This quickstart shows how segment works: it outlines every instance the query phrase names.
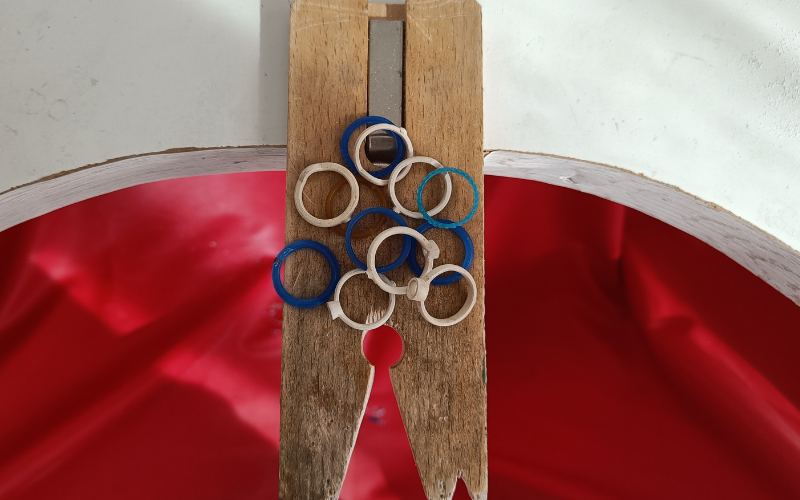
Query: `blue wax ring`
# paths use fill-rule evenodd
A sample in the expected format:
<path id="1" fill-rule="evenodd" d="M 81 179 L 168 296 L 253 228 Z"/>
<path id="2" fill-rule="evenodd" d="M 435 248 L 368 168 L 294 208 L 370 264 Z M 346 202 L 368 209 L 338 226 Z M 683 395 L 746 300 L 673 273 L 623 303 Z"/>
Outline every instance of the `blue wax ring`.
<path id="1" fill-rule="evenodd" d="M 352 159 L 349 149 L 349 141 L 351 136 L 356 129 L 363 125 L 371 126 L 378 124 L 388 124 L 395 125 L 389 120 L 379 116 L 366 116 L 355 121 L 348 126 L 344 133 L 340 142 L 340 150 L 345 164 L 356 176 L 361 176 L 356 167 Z M 393 136 L 397 145 L 397 152 L 395 157 L 391 164 L 384 169 L 369 173 L 377 178 L 382 178 L 388 176 L 400 162 L 404 159 L 406 150 L 404 141 L 394 132 L 386 131 Z"/>
<path id="2" fill-rule="evenodd" d="M 389 217 L 400 225 L 408 227 L 406 221 L 397 213 L 385 207 L 373 207 L 364 210 L 355 215 L 348 224 L 345 234 L 345 246 L 348 254 L 355 265 L 360 269 L 367 270 L 367 265 L 357 258 L 352 247 L 351 236 L 355 224 L 364 217 L 371 214 L 383 214 Z M 384 274 L 399 267 L 407 258 L 411 249 L 413 238 L 404 235 L 404 243 L 399 257 L 392 263 L 376 269 L 378 273 Z"/>
<path id="3" fill-rule="evenodd" d="M 324 304 L 333 296 L 336 287 L 340 278 L 340 269 L 336 258 L 332 251 L 324 245 L 316 241 L 310 240 L 300 240 L 287 245 L 276 257 L 272 269 L 272 279 L 274 287 L 279 296 L 289 305 L 302 309 L 309 309 Z M 284 261 L 290 255 L 296 251 L 303 249 L 310 249 L 315 250 L 322 254 L 328 262 L 331 270 L 330 283 L 324 292 L 319 296 L 309 299 L 301 299 L 291 296 L 281 283 L 280 271 Z"/>
<path id="4" fill-rule="evenodd" d="M 461 226 L 470 220 L 475 214 L 479 205 L 479 194 L 477 186 L 471 176 L 464 171 L 456 168 L 449 167 L 437 168 L 431 172 L 424 178 L 419 187 L 417 193 L 417 202 L 419 210 L 426 221 L 435 227 L 447 229 L 451 229 Z M 431 217 L 424 208 L 422 200 L 423 189 L 430 179 L 439 174 L 443 175 L 448 172 L 452 172 L 461 176 L 468 180 L 472 188 L 474 196 L 474 202 L 471 210 L 465 218 L 458 222 L 445 223 L 439 222 Z"/>
<path id="5" fill-rule="evenodd" d="M 461 238 L 464 245 L 465 251 L 465 257 L 461 267 L 467 270 L 470 269 L 474 259 L 474 245 L 472 240 L 468 233 L 463 227 L 458 226 L 451 229 Z M 412 238 L 412 244 L 408 259 L 409 266 L 417 277 L 421 277 L 423 270 L 417 259 L 416 250 L 417 241 Z M 432 280 L 431 284 L 439 286 L 452 284 L 460 280 L 463 276 L 457 273 L 453 273 L 448 276 L 440 276 Z M 418 233 L 423 233 L 435 227 L 428 222 L 425 222 L 417 228 Z M 445 219 L 436 219 L 436 221 L 445 224 L 453 224 L 452 221 Z"/>

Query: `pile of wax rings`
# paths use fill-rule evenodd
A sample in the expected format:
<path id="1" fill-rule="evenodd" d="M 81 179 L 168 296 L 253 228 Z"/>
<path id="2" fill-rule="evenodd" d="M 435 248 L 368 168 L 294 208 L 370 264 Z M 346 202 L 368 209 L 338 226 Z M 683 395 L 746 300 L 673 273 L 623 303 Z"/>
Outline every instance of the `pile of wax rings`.
<path id="1" fill-rule="evenodd" d="M 462 226 L 474 216 L 479 204 L 478 189 L 473 179 L 463 170 L 444 166 L 432 157 L 414 156 L 413 145 L 405 129 L 396 126 L 383 117 L 369 116 L 355 121 L 346 129 L 340 144 L 345 166 L 331 162 L 312 164 L 302 171 L 295 186 L 294 201 L 297 210 L 303 219 L 314 226 L 330 228 L 344 236 L 346 250 L 356 268 L 341 276 L 339 264 L 333 252 L 323 244 L 313 240 L 299 240 L 288 245 L 279 253 L 273 265 L 272 277 L 277 293 L 288 305 L 299 308 L 312 308 L 326 303 L 333 317 L 358 330 L 372 330 L 386 323 L 394 311 L 396 295 L 404 295 L 417 303 L 420 313 L 430 323 L 439 326 L 450 326 L 462 321 L 474 307 L 477 297 L 477 285 L 469 272 L 474 256 L 474 245 L 468 233 Z M 298 299 L 287 292 L 280 279 L 280 271 L 283 263 L 289 255 L 300 249 L 311 249 L 319 252 L 326 258 L 331 269 L 331 280 L 325 291 L 319 296 L 309 299 Z M 344 314 L 339 299 L 342 287 L 347 280 L 363 272 L 382 290 L 390 294 L 390 303 L 384 314 L 374 322 L 367 324 L 357 323 Z M 458 282 L 462 277 L 468 281 L 468 296 L 460 310 L 452 316 L 444 319 L 435 318 L 427 312 L 425 304 L 431 285 L 440 286 Z M 372 172 L 365 170 L 360 161 L 360 149 L 369 135 L 379 131 L 385 131 L 394 137 L 397 143 L 397 155 L 385 169 Z M 312 173 L 331 171 L 342 175 L 344 179 L 332 187 L 325 200 L 326 219 L 316 218 L 309 213 L 303 202 L 303 189 Z M 474 199 L 471 212 L 459 222 L 432 218 L 447 206 L 453 191 L 450 173 L 463 176 L 471 185 Z M 454 230 L 465 246 L 465 259 L 461 266 L 450 264 L 434 266 L 434 262 L 439 256 L 439 248 L 435 242 L 425 237 L 424 233 L 434 227 Z M 416 191 L 417 211 L 413 211 L 401 205 L 396 196 L 396 183 L 408 175 L 412 166 L 417 163 L 427 164 L 435 168 L 422 181 Z M 389 196 L 393 204 L 393 210 L 381 206 L 369 208 L 353 215 L 359 200 L 359 183 L 368 183 L 382 201 L 387 202 L 381 188 L 388 185 Z M 393 263 L 376 268 L 376 256 L 378 248 L 388 237 L 399 234 L 405 237 L 400 255 Z M 445 184 L 444 193 L 439 203 L 430 210 L 426 211 L 421 200 L 424 186 L 436 175 L 443 175 Z M 404 286 L 399 286 L 384 275 L 401 266 L 405 261 L 416 275 Z M 350 198 L 347 207 L 340 215 L 333 217 L 331 211 L 332 199 L 346 185 L 350 187 Z M 352 247 L 352 239 L 362 239 L 375 236 L 368 249 L 366 264 L 357 258 Z M 371 228 L 360 232 L 352 232 L 356 223 L 371 213 L 383 215 Z M 348 147 L 351 136 L 356 129 L 364 125 L 368 126 L 358 137 L 351 151 Z M 427 221 L 415 230 L 409 227 L 403 216 Z M 422 267 L 416 257 L 416 244 L 421 246 L 425 262 Z M 378 233 L 387 219 L 395 220 L 398 225 Z M 347 222 L 346 230 L 338 226 Z M 448 272 L 454 273 L 447 276 L 440 276 Z"/>

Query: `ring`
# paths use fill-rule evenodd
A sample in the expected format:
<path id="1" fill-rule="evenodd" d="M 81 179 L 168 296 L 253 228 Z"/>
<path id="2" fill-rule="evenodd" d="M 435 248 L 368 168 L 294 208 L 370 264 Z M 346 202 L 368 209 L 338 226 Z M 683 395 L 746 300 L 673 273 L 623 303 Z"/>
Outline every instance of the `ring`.
<path id="1" fill-rule="evenodd" d="M 424 178 L 417 191 L 417 204 L 423 217 L 432 225 L 440 228 L 451 229 L 462 225 L 469 221 L 476 213 L 479 203 L 479 194 L 477 186 L 471 176 L 464 171 L 456 168 L 448 167 L 444 167 L 435 170 L 430 173 Z M 444 223 L 438 222 L 432 218 L 433 213 L 429 214 L 424 208 L 422 201 L 422 193 L 425 186 L 432 177 L 442 172 L 453 172 L 467 179 L 472 188 L 474 196 L 474 202 L 471 210 L 465 218 L 456 223 Z"/>
<path id="2" fill-rule="evenodd" d="M 336 287 L 333 300 L 326 303 L 334 320 L 338 318 L 354 329 L 364 331 L 376 329 L 386 323 L 393 313 L 395 306 L 395 295 L 390 293 L 390 302 L 387 310 L 381 318 L 374 322 L 369 324 L 364 324 L 355 322 L 346 316 L 339 301 L 341 290 L 345 282 L 352 277 L 367 272 L 360 269 L 354 269 L 345 274 L 341 279 Z M 381 279 L 388 284 L 395 285 L 395 283 L 384 276 L 380 275 Z"/>
<path id="3" fill-rule="evenodd" d="M 301 309 L 309 309 L 320 305 L 326 302 L 333 294 L 340 275 L 340 269 L 335 256 L 329 248 L 318 242 L 311 240 L 300 240 L 287 245 L 276 257 L 272 269 L 272 279 L 274 287 L 279 296 L 289 305 Z M 310 249 L 315 250 L 322 254 L 328 262 L 331 272 L 331 277 L 329 285 L 323 293 L 316 297 L 309 299 L 301 299 L 291 296 L 281 283 L 280 271 L 284 261 L 291 254 L 300 249 Z"/>
<path id="4" fill-rule="evenodd" d="M 359 119 L 350 124 L 345 131 L 340 142 L 340 150 L 345 164 L 354 174 L 358 172 L 354 164 L 348 147 L 350 138 L 355 130 L 362 125 L 388 124 L 395 125 L 389 120 L 379 116 L 368 116 Z M 381 170 L 371 173 L 377 177 L 383 177 L 389 174 L 405 156 L 405 144 L 399 136 L 393 132 L 390 132 L 395 139 L 397 146 L 397 152 L 395 158 L 389 166 Z"/>
<path id="5" fill-rule="evenodd" d="M 402 139 L 405 144 L 407 156 L 413 158 L 413 147 L 405 129 L 396 126 L 391 124 L 376 124 L 365 129 L 358 137 L 356 141 L 352 152 L 351 157 L 355 164 L 357 170 L 363 178 L 372 183 L 379 186 L 384 186 L 388 184 L 388 180 L 379 179 L 373 175 L 374 173 L 369 172 L 362 166 L 359 152 L 362 144 L 369 135 L 379 130 L 386 130 L 394 133 Z M 403 178 L 408 174 L 407 170 L 405 173 L 401 173 L 399 179 Z M 393 167 L 392 173 L 398 169 Z"/>
<path id="6" fill-rule="evenodd" d="M 408 287 L 399 287 L 386 284 L 379 278 L 379 274 L 375 266 L 375 261 L 378 247 L 389 237 L 394 235 L 401 234 L 411 236 L 421 244 L 426 261 L 425 267 L 423 270 L 423 276 L 432 269 L 434 260 L 439 257 L 439 249 L 437 245 L 433 240 L 429 240 L 417 231 L 405 226 L 396 226 L 383 231 L 375 238 L 368 249 L 367 274 L 369 278 L 385 291 L 395 294 L 407 294 Z"/>
<path id="7" fill-rule="evenodd" d="M 430 323 L 436 326 L 451 326 L 460 322 L 470 313 L 476 303 L 477 295 L 477 287 L 474 279 L 466 269 L 452 264 L 445 264 L 435 268 L 421 278 L 412 278 L 407 287 L 407 296 L 412 300 L 417 302 L 419 310 L 423 317 Z M 453 271 L 467 278 L 470 285 L 467 298 L 464 304 L 458 312 L 449 318 L 441 319 L 435 318 L 428 313 L 424 303 L 427 297 L 432 280 L 439 275 L 449 271 Z"/>
<path id="8" fill-rule="evenodd" d="M 403 178 L 410 172 L 411 166 L 415 163 L 427 163 L 435 168 L 434 172 L 444 168 L 441 163 L 431 157 L 418 156 L 408 158 L 399 164 L 397 168 L 392 173 L 388 182 L 390 197 L 394 205 L 394 210 L 411 218 L 420 219 L 424 217 L 422 213 L 418 212 L 412 212 L 401 205 L 397 198 L 395 188 L 396 182 Z M 445 184 L 445 191 L 441 200 L 437 206 L 430 210 L 430 216 L 435 215 L 442 211 L 448 203 L 452 194 L 452 182 L 448 172 L 444 174 Z"/>
<path id="9" fill-rule="evenodd" d="M 330 162 L 312 164 L 305 168 L 301 173 L 295 186 L 294 199 L 296 207 L 302 218 L 311 224 L 318 227 L 333 227 L 349 220 L 358 203 L 359 197 L 359 189 L 355 176 L 348 169 L 341 165 Z M 344 212 L 335 218 L 327 219 L 320 219 L 311 215 L 304 206 L 302 197 L 304 187 L 308 179 L 312 174 L 325 171 L 332 171 L 343 175 L 350 185 L 351 191 L 350 201 Z"/>
<path id="10" fill-rule="evenodd" d="M 359 212 L 349 223 L 345 235 L 345 247 L 348 254 L 355 265 L 362 270 L 368 270 L 367 265 L 360 261 L 353 250 L 351 241 L 352 231 L 356 223 L 364 217 L 371 214 L 381 214 L 389 217 L 398 223 L 402 227 L 407 227 L 405 220 L 398 214 L 384 207 L 372 207 Z M 398 268 L 407 258 L 411 249 L 412 239 L 404 236 L 404 241 L 400 255 L 395 261 L 390 264 L 377 268 L 377 272 L 382 274 Z"/>
<path id="11" fill-rule="evenodd" d="M 372 227 L 366 230 L 352 234 L 351 238 L 355 240 L 363 239 L 377 234 L 386 222 L 388 217 L 381 215 Z M 332 218 L 332 202 L 338 192 L 348 182 L 344 179 L 336 183 L 329 192 L 326 198 L 324 207 L 326 217 Z M 386 205 L 387 201 L 384 193 L 379 187 L 366 181 L 362 178 L 358 176 L 357 183 L 369 186 L 378 196 L 382 205 Z M 336 233 L 345 237 L 346 229 L 341 225 L 330 228 Z"/>
<path id="12" fill-rule="evenodd" d="M 472 240 L 467 231 L 463 227 L 459 226 L 451 229 L 460 237 L 465 249 L 465 257 L 463 262 L 460 267 L 466 270 L 470 269 L 474 259 L 474 245 Z M 423 268 L 418 264 L 416 253 L 416 241 L 412 240 L 410 253 L 408 259 L 409 266 L 417 277 L 421 277 L 423 273 Z M 460 280 L 462 277 L 459 273 L 455 273 L 449 276 L 436 278 L 431 281 L 432 285 L 440 286 L 454 283 Z M 417 231 L 423 234 L 434 227 L 428 221 L 417 227 Z M 448 224 L 453 222 L 446 219 L 435 219 L 439 222 Z"/>

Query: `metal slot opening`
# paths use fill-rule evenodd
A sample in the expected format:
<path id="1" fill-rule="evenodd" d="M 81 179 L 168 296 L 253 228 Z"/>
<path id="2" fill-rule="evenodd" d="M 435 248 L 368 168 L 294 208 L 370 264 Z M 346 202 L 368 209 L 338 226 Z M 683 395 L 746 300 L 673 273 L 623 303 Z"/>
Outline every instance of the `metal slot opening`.
<path id="1" fill-rule="evenodd" d="M 370 19 L 369 40 L 369 78 L 368 111 L 370 115 L 385 117 L 397 125 L 402 126 L 403 118 L 404 21 L 400 19 L 384 19 Z M 367 138 L 365 152 L 368 160 L 378 167 L 386 167 L 395 157 L 398 148 L 395 139 L 387 132 L 376 132 Z M 402 7 L 399 5 L 391 7 Z"/>

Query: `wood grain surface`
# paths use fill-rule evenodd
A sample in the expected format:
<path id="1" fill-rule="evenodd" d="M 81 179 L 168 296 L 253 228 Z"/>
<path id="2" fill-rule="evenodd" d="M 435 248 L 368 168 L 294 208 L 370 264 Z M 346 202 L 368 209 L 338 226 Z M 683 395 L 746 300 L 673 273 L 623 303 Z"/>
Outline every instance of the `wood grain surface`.
<path id="1" fill-rule="evenodd" d="M 362 354 L 362 333 L 332 319 L 326 306 L 302 310 L 285 305 L 283 312 L 279 495 L 282 500 L 309 500 L 338 498 L 373 380 L 373 368 Z M 293 203 L 294 186 L 301 171 L 310 164 L 329 161 L 343 163 L 338 149 L 341 134 L 350 122 L 366 114 L 368 74 L 368 27 L 367 0 L 297 0 L 291 7 L 287 164 L 286 243 L 309 238 L 321 242 L 336 254 L 343 273 L 353 268 L 345 252 L 343 237 L 328 229 L 314 227 L 300 217 Z M 312 251 L 304 250 L 291 255 L 284 266 L 284 285 L 295 297 L 307 298 L 319 295 L 329 283 L 330 270 L 324 259 Z M 313 215 L 323 218 L 323 202 L 328 190 L 342 177 L 334 173 L 321 173 L 311 176 L 304 191 L 306 206 Z M 345 311 L 358 322 L 362 320 L 375 300 L 387 302 L 383 296 L 356 298 L 349 292 L 357 288 L 368 293 L 370 288 L 348 285 L 343 296 Z M 349 195 L 346 189 L 340 194 L 344 199 Z"/>
<path id="2" fill-rule="evenodd" d="M 474 498 L 486 498 L 486 406 L 483 286 L 483 197 L 477 213 L 466 226 L 476 246 L 475 261 L 471 271 L 478 285 L 478 304 L 465 321 L 453 327 L 439 328 L 426 322 L 412 301 L 400 296 L 391 322 L 404 340 L 404 356 L 392 370 L 392 379 L 426 494 L 431 500 L 451 498 L 458 476 L 463 477 Z M 280 498 L 285 500 L 338 498 L 371 385 L 374 370 L 361 353 L 362 333 L 331 319 L 326 307 L 299 311 L 287 305 L 284 309 L 280 447 Z M 343 274 L 355 267 L 345 252 L 343 237 L 328 229 L 314 227 L 301 219 L 293 204 L 294 186 L 301 170 L 312 163 L 327 161 L 342 162 L 337 145 L 342 132 L 351 121 L 366 114 L 368 63 L 368 4 L 361 0 L 323 1 L 298 0 L 292 6 L 290 55 L 287 177 L 286 243 L 308 238 L 324 243 L 336 254 Z M 476 2 L 409 2 L 409 16 L 406 76 L 406 121 L 417 154 L 429 155 L 470 173 L 482 191 L 482 111 L 480 10 Z M 322 257 L 305 250 L 290 257 L 285 264 L 285 287 L 294 295 L 305 299 L 324 290 L 330 270 Z M 347 283 L 341 298 L 345 313 L 355 321 L 366 322 L 383 314 L 389 298 L 363 275 Z M 432 315 L 445 318 L 458 310 L 466 297 L 466 285 L 462 282 L 434 289 L 425 304 Z M 302 197 L 311 214 L 321 218 L 327 191 L 340 179 L 336 174 L 312 175 Z M 453 232 L 436 229 L 427 233 L 443 250 L 436 264 L 463 262 L 464 247 Z M 458 220 L 470 212 L 473 196 L 468 182 L 454 176 L 454 195 L 442 216 Z M 399 201 L 413 210 L 417 186 L 429 169 L 418 166 L 398 186 Z M 382 265 L 396 258 L 403 239 L 396 236 L 381 247 L 377 264 Z M 425 206 L 432 206 L 444 190 L 442 179 L 434 179 L 425 193 Z M 406 264 L 387 275 L 401 285 L 413 276 Z M 377 204 L 377 197 L 363 187 L 358 210 Z M 355 253 L 364 260 L 371 238 L 354 242 Z M 342 210 L 348 195 L 342 192 L 334 202 L 334 213 Z M 411 227 L 418 227 L 422 221 L 406 219 Z M 367 218 L 361 224 L 368 227 L 373 221 Z"/>
<path id="3" fill-rule="evenodd" d="M 405 124 L 418 155 L 432 156 L 445 165 L 465 170 L 475 180 L 481 195 L 477 213 L 465 226 L 475 243 L 475 261 L 470 271 L 478 286 L 477 304 L 465 321 L 450 327 L 435 327 L 426 322 L 408 299 L 400 300 L 391 322 L 404 340 L 404 356 L 391 370 L 392 382 L 425 491 L 429 500 L 452 498 L 458 476 L 464 480 L 473 499 L 484 499 L 487 495 L 486 360 L 484 334 L 484 273 L 483 122 L 481 12 L 476 0 L 407 0 L 405 84 Z M 425 306 L 435 317 L 447 317 L 458 310 L 466 297 L 465 279 L 455 284 L 433 288 Z M 468 214 L 473 202 L 472 189 L 463 178 L 453 175 L 453 198 L 439 217 L 458 221 Z M 443 249 L 436 265 L 447 263 L 462 264 L 463 248 L 451 231 L 436 229 L 425 233 Z M 413 195 L 427 169 L 418 166 L 403 182 L 406 202 L 405 206 L 414 207 Z M 437 190 L 426 188 L 425 206 L 433 206 L 438 198 Z"/>
<path id="4" fill-rule="evenodd" d="M 406 15 L 405 4 L 395 4 L 369 3 L 368 12 L 370 19 L 399 20 L 405 20 Z"/>

